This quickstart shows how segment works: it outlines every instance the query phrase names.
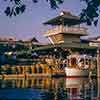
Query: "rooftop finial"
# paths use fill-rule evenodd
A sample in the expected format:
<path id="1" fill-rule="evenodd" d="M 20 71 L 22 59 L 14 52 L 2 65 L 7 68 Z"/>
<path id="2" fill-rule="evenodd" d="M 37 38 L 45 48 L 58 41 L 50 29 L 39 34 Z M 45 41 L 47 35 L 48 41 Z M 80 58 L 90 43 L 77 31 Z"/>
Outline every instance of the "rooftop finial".
<path id="1" fill-rule="evenodd" d="M 63 11 L 62 10 L 60 14 L 61 16 L 66 14 L 71 15 L 71 13 L 69 12 Z"/>
<path id="2" fill-rule="evenodd" d="M 64 13 L 62 10 L 60 14 L 61 16 L 65 14 Z"/>

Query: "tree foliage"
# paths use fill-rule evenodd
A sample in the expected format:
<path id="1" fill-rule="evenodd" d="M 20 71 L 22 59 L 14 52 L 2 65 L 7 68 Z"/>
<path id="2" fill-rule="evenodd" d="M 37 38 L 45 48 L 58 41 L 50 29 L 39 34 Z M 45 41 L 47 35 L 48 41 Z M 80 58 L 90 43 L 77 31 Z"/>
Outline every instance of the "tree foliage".
<path id="1" fill-rule="evenodd" d="M 81 14 L 81 19 L 86 21 L 88 25 L 90 25 L 94 24 L 96 26 L 98 22 L 98 19 L 100 11 L 100 0 L 81 0 L 81 1 L 86 3 L 86 8 L 83 8 L 81 13 L 80 16 Z"/>
<path id="2" fill-rule="evenodd" d="M 24 0 L 4 0 L 4 1 L 8 2 L 7 1 L 11 2 L 12 5 L 8 5 L 5 10 L 6 11 L 4 11 L 6 15 L 10 17 L 15 16 L 21 14 L 25 11 L 26 7 L 27 6 L 23 3 L 21 2 Z"/>
<path id="3" fill-rule="evenodd" d="M 26 7 L 25 3 L 24 2 L 26 1 L 22 0 L 4 0 L 6 3 L 8 1 L 9 2 L 13 5 L 12 6 L 10 5 L 9 7 L 9 5 L 6 7 L 5 14 L 10 17 L 15 16 L 16 16 L 23 13 L 25 11 Z M 59 7 L 57 6 L 62 3 L 63 3 L 63 0 L 45 0 L 46 2 L 50 2 L 49 3 L 51 7 L 51 8 L 55 9 Z M 38 3 L 40 1 L 38 0 L 30 0 L 34 3 Z"/>
<path id="4" fill-rule="evenodd" d="M 86 7 L 82 9 L 80 16 L 81 16 L 81 20 L 83 20 L 89 25 L 95 24 L 94 25 L 96 26 L 98 22 L 98 18 L 100 11 L 100 0 L 80 0 L 81 2 L 85 2 L 86 6 Z M 5 0 L 3 1 L 8 1 L 13 5 L 11 6 L 7 6 L 5 12 L 6 15 L 10 17 L 12 16 L 16 16 L 23 13 L 25 11 L 26 7 L 25 3 L 24 2 L 26 1 L 22 0 Z M 59 4 L 61 4 L 65 1 L 63 0 L 44 0 L 49 3 L 50 7 L 54 9 L 59 8 Z M 40 1 L 38 0 L 32 0 L 33 3 L 37 3 Z M 74 3 L 76 0 L 73 0 Z"/>

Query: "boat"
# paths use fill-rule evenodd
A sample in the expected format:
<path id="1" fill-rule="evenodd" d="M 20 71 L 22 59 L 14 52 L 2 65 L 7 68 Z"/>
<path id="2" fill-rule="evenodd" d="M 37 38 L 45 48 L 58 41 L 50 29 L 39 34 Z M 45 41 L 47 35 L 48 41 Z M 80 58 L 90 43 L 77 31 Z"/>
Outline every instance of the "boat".
<path id="1" fill-rule="evenodd" d="M 69 55 L 67 58 L 66 62 L 66 66 L 64 68 L 66 77 L 71 78 L 77 78 L 84 77 L 88 77 L 90 72 L 90 69 L 94 68 L 94 64 L 92 60 L 94 58 L 92 56 L 82 55 L 77 54 L 79 55 L 75 54 L 72 54 L 74 55 Z"/>

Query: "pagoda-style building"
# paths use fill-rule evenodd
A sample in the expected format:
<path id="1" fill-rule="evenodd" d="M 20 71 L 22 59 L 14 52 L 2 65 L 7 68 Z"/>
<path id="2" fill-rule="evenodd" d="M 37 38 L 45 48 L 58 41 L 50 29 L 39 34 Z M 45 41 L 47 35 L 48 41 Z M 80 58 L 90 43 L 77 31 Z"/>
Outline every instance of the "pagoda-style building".
<path id="1" fill-rule="evenodd" d="M 83 23 L 78 16 L 75 16 L 73 15 L 69 12 L 62 11 L 59 16 L 56 17 L 47 21 L 48 22 L 42 23 L 45 25 L 51 25 L 52 27 L 53 28 L 44 33 L 44 36 L 48 38 L 52 44 L 61 44 L 61 43 L 74 45 L 75 44 L 79 44 L 80 42 L 80 37 L 83 36 L 87 35 L 87 31 L 86 33 L 87 29 L 85 27 L 81 27 L 80 24 Z"/>

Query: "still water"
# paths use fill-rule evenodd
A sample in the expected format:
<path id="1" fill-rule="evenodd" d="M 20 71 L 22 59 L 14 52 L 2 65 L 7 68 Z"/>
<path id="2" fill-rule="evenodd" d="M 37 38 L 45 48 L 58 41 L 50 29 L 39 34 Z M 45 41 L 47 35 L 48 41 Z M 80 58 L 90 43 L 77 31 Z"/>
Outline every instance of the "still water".
<path id="1" fill-rule="evenodd" d="M 32 79 L 27 78 L 29 79 L 25 79 L 7 80 L 0 80 L 0 100 L 100 100 L 96 97 L 98 97 L 98 89 L 99 91 L 98 83 L 97 79 L 79 78 L 30 78 Z"/>

